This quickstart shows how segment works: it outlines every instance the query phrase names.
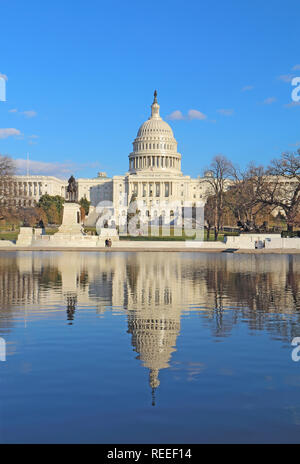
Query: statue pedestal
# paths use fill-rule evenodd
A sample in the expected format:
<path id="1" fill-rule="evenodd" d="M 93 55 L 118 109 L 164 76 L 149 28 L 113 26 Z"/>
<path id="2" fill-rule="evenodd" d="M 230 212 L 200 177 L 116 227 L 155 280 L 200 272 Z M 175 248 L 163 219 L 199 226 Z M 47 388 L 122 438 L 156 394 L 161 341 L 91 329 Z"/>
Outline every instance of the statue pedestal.
<path id="1" fill-rule="evenodd" d="M 80 235 L 80 236 L 84 235 L 83 229 L 80 220 L 80 206 L 76 203 L 64 203 L 63 219 L 62 224 L 59 228 L 55 236 L 64 235 Z"/>
<path id="2" fill-rule="evenodd" d="M 20 227 L 20 231 L 16 242 L 16 245 L 21 246 L 31 246 L 33 241 L 33 228 L 31 227 Z"/>

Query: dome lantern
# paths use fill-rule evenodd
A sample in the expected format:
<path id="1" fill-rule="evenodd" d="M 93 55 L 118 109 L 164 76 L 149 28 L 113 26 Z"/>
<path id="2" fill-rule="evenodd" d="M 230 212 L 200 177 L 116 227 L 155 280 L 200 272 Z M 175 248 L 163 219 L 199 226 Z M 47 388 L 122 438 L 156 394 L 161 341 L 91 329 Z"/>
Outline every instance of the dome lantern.
<path id="1" fill-rule="evenodd" d="M 161 119 L 159 112 L 160 107 L 157 101 L 157 92 L 155 89 L 154 94 L 154 100 L 152 105 L 151 106 L 151 117 L 150 119 L 154 118 L 162 120 Z"/>

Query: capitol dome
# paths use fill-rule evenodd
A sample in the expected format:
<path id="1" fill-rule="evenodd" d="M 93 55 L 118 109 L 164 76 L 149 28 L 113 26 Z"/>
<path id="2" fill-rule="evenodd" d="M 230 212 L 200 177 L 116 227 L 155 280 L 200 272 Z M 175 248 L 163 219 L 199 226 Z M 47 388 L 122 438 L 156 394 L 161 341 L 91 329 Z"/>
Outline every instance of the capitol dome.
<path id="1" fill-rule="evenodd" d="M 181 173 L 181 156 L 177 151 L 177 142 L 174 137 L 171 127 L 160 117 L 159 110 L 160 107 L 157 101 L 157 93 L 155 90 L 153 103 L 151 106 L 151 117 L 141 125 L 138 131 L 137 136 L 133 143 L 133 151 L 129 156 L 129 172 L 133 174 L 155 172 L 175 174 Z"/>

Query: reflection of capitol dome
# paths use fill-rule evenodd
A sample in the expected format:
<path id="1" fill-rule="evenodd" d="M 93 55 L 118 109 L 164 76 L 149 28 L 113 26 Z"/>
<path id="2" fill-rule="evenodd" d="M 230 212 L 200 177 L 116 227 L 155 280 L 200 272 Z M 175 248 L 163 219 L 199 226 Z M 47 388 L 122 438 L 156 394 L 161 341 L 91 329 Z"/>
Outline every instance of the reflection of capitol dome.
<path id="1" fill-rule="evenodd" d="M 128 319 L 128 331 L 132 336 L 132 344 L 135 350 L 138 354 L 138 358 L 142 361 L 143 365 L 149 369 L 149 384 L 153 391 L 159 386 L 160 382 L 158 377 L 160 369 L 168 368 L 171 355 L 175 350 L 176 342 L 177 337 L 180 331 L 180 313 L 170 314 L 167 316 L 164 314 L 155 315 L 153 311 L 142 310 L 138 312 L 136 311 L 129 312 Z"/>
<path id="2" fill-rule="evenodd" d="M 151 115 L 149 119 L 141 125 L 136 138 L 133 143 L 133 151 L 129 156 L 129 173 L 150 172 L 164 172 L 177 173 L 181 171 L 181 156 L 177 151 L 177 143 L 174 137 L 171 127 L 160 117 L 159 110 L 160 107 L 157 101 L 157 94 L 155 90 L 153 103 L 151 107 Z"/>

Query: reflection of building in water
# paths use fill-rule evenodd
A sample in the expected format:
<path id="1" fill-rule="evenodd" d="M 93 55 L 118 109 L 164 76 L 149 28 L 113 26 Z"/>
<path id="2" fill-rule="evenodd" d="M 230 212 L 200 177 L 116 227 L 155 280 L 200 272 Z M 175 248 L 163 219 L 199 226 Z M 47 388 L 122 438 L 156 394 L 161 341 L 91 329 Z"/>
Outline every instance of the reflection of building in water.
<path id="1" fill-rule="evenodd" d="M 0 304 L 2 308 L 13 303 L 27 304 L 28 302 L 33 303 L 38 301 L 40 292 L 38 282 L 32 268 L 32 261 L 31 256 L 25 257 L 20 264 L 15 259 L 11 259 L 10 255 L 6 256 L 2 256 L 0 262 Z"/>
<path id="2" fill-rule="evenodd" d="M 76 295 L 68 295 L 66 296 L 67 302 L 67 319 L 69 322 L 71 326 L 74 319 L 74 316 L 76 307 L 77 299 Z"/>
<path id="3" fill-rule="evenodd" d="M 223 299 L 228 307 L 232 301 L 235 304 L 244 304 L 255 309 L 259 303 L 258 296 L 265 299 L 263 310 L 292 311 L 299 306 L 300 260 L 297 256 L 275 256 L 203 254 L 177 253 L 122 253 L 100 254 L 71 252 L 65 253 L 52 252 L 42 253 L 33 253 L 19 252 L 15 254 L 2 254 L 0 262 L 0 306 L 21 304 L 31 306 L 32 310 L 37 309 L 36 303 L 48 305 L 61 304 L 69 295 L 76 296 L 77 306 L 96 305 L 99 314 L 108 306 L 139 312 L 144 309 L 172 312 L 179 306 L 181 310 L 196 308 L 214 307 L 217 300 Z"/>
<path id="4" fill-rule="evenodd" d="M 298 335 L 300 300 L 300 256 L 273 256 L 176 253 L 98 253 L 58 252 L 36 253 L 17 252 L 8 254 L 1 253 L 0 268 L 0 332 L 12 326 L 15 315 L 20 318 L 20 310 L 41 317 L 56 315 L 59 308 L 67 312 L 68 323 L 74 323 L 75 310 L 91 306 L 96 308 L 97 314 L 101 315 L 107 309 L 126 311 L 131 342 L 139 360 L 149 371 L 150 387 L 155 390 L 159 384 L 159 371 L 168 367 L 176 347 L 177 338 L 180 332 L 180 323 L 182 312 L 196 310 L 201 318 L 200 323 L 210 328 L 213 337 L 223 337 L 230 334 L 234 326 L 242 318 L 252 330 L 259 330 L 263 328 L 285 340 Z M 274 313 L 271 325 L 265 316 L 267 312 Z M 295 315 L 294 319 L 281 317 L 286 314 Z"/>
<path id="5" fill-rule="evenodd" d="M 128 315 L 128 331 L 132 336 L 132 344 L 135 350 L 138 354 L 138 359 L 142 361 L 143 365 L 149 369 L 149 382 L 153 395 L 153 405 L 155 404 L 154 395 L 154 391 L 160 385 L 159 376 L 159 370 L 169 367 L 169 362 L 172 354 L 175 350 L 176 342 L 177 337 L 180 331 L 180 312 L 162 312 L 158 310 L 154 311 L 149 308 L 138 311 L 130 311 Z"/>
<path id="6" fill-rule="evenodd" d="M 14 323 L 14 310 L 13 306 L 17 305 L 20 310 L 38 302 L 40 297 L 40 292 L 38 280 L 32 269 L 32 260 L 30 255 L 28 255 L 29 260 L 24 256 L 23 265 L 19 266 L 15 258 L 10 255 L 2 254 L 0 261 L 0 336 L 4 335 L 6 331 L 10 329 Z"/>
<path id="7" fill-rule="evenodd" d="M 145 260 L 145 255 L 137 255 L 129 256 L 127 260 L 124 299 L 124 306 L 128 311 L 128 331 L 132 336 L 131 342 L 142 364 L 149 369 L 149 384 L 152 390 L 153 399 L 151 404 L 155 405 L 155 391 L 159 384 L 159 371 L 168 367 L 172 354 L 175 350 L 177 337 L 180 331 L 181 303 L 183 303 L 181 290 L 180 255 L 171 252 L 167 260 L 163 254 L 149 254 Z"/>

